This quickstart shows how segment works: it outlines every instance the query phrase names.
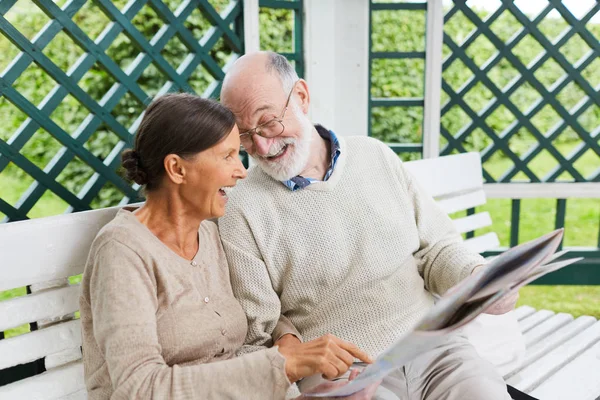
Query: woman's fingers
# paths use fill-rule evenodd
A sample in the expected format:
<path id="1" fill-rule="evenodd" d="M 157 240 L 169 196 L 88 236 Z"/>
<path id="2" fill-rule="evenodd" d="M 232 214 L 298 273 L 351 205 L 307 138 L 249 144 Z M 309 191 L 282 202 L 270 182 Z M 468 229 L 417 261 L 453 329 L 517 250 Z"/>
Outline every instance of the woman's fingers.
<path id="1" fill-rule="evenodd" d="M 374 361 L 368 354 L 360 349 L 352 343 L 348 342 L 339 339 L 339 346 L 345 350 L 354 357 L 360 360 L 369 364 L 373 363 Z"/>
<path id="2" fill-rule="evenodd" d="M 335 378 L 339 376 L 340 374 L 338 367 L 331 362 L 327 362 L 326 364 L 323 364 L 320 368 L 323 378 L 330 380 Z"/>
<path id="3" fill-rule="evenodd" d="M 328 358 L 329 363 L 336 369 L 334 376 L 328 375 L 326 379 L 333 379 L 338 377 L 346 373 L 352 364 L 352 362 L 349 364 L 340 357 L 334 350 Z M 337 352 L 344 351 L 338 348 Z"/>
<path id="4" fill-rule="evenodd" d="M 286 372 L 290 381 L 298 380 L 304 377 L 319 373 L 328 379 L 333 379 L 346 373 L 352 365 L 356 357 L 364 362 L 370 363 L 373 361 L 368 355 L 353 344 L 340 339 L 330 334 L 328 334 L 309 342 L 287 346 L 285 343 L 279 343 L 279 351 L 286 359 Z"/>
<path id="5" fill-rule="evenodd" d="M 335 356 L 343 362 L 344 362 L 347 367 L 346 370 L 350 367 L 351 367 L 354 362 L 354 357 L 347 351 L 341 347 L 340 346 L 336 346 L 334 350 L 335 354 Z"/>

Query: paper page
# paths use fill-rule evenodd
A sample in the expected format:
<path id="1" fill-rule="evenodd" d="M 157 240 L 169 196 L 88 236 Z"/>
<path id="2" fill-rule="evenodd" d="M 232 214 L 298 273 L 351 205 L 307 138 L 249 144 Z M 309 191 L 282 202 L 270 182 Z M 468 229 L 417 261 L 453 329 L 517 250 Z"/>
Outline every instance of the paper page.
<path id="1" fill-rule="evenodd" d="M 512 248 L 495 258 L 488 264 L 484 267 L 480 273 L 487 275 L 481 289 L 471 297 L 471 301 L 487 297 L 506 287 L 510 287 L 511 283 L 521 280 L 523 277 L 528 275 L 531 270 L 550 259 L 558 247 L 562 239 L 563 234 L 563 230 L 559 229 L 554 231 L 539 238 Z"/>

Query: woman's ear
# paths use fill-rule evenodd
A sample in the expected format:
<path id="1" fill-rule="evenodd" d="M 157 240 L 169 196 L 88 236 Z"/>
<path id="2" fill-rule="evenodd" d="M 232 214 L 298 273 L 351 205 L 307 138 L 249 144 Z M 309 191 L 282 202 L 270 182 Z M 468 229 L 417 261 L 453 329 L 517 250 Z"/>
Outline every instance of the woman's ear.
<path id="1" fill-rule="evenodd" d="M 164 166 L 166 173 L 167 178 L 172 182 L 176 184 L 181 184 L 185 182 L 186 175 L 186 171 L 183 160 L 181 157 L 175 154 L 170 154 L 165 157 L 164 162 Z"/>

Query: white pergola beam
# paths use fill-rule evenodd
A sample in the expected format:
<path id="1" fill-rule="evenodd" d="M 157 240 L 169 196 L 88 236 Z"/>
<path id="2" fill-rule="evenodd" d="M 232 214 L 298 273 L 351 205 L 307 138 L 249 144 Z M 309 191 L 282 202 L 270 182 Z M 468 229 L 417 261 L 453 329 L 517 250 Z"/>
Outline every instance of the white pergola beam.
<path id="1" fill-rule="evenodd" d="M 259 0 L 243 0 L 243 10 L 244 32 L 245 52 L 246 54 L 258 51 L 260 50 L 259 29 Z"/>
<path id="2" fill-rule="evenodd" d="M 441 91 L 442 57 L 443 29 L 443 9 L 442 0 L 427 0 L 426 38 L 425 89 L 424 98 L 423 141 L 423 158 L 433 158 L 439 156 L 440 146 Z"/>

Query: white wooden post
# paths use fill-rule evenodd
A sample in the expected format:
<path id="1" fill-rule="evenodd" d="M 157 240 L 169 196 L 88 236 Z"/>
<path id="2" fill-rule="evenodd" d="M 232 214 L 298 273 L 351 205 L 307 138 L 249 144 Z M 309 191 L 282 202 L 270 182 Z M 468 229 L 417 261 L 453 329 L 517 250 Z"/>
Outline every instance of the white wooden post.
<path id="1" fill-rule="evenodd" d="M 368 123 L 367 119 L 369 70 L 369 2 L 365 0 L 304 0 L 305 21 L 304 27 L 305 51 L 305 76 L 311 92 L 311 105 L 310 116 L 313 122 L 320 123 L 333 130 L 340 136 L 368 135 Z"/>
<path id="2" fill-rule="evenodd" d="M 335 130 L 335 64 L 333 55 L 335 44 L 334 36 L 335 32 L 334 26 L 335 14 L 335 1 L 304 0 L 304 43 L 305 79 L 309 86 L 311 97 L 310 118 L 316 123 L 320 123 L 329 128 Z"/>
<path id="3" fill-rule="evenodd" d="M 260 51 L 259 20 L 259 0 L 243 0 L 244 35 L 245 49 L 245 54 Z M 248 159 L 249 166 L 254 166 L 254 160 L 250 156 Z"/>
<path id="4" fill-rule="evenodd" d="M 259 0 L 243 0 L 243 6 L 244 30 L 245 54 L 259 51 L 260 47 L 259 34 Z"/>
<path id="5" fill-rule="evenodd" d="M 441 103 L 441 84 L 442 62 L 443 24 L 443 11 L 442 0 L 427 0 L 427 9 L 426 44 L 425 89 L 424 99 L 423 148 L 423 158 L 429 158 L 438 157 L 440 150 L 440 125 Z"/>

